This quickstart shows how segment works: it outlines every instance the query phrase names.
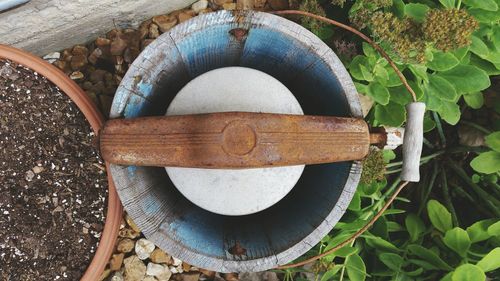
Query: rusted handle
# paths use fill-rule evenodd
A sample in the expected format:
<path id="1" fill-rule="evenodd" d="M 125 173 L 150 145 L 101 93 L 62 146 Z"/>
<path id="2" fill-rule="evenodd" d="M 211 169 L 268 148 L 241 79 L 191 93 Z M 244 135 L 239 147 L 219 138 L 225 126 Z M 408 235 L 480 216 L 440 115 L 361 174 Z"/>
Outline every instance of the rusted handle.
<path id="1" fill-rule="evenodd" d="M 108 121 L 101 133 L 100 142 L 102 158 L 111 163 L 124 165 L 190 167 L 199 168 L 229 168 L 233 169 L 306 164 L 314 164 L 363 159 L 369 151 L 370 137 L 367 124 L 361 119 L 320 116 L 310 116 L 241 112 L 226 112 L 206 114 L 158 117 L 147 117 L 132 119 L 117 119 Z"/>

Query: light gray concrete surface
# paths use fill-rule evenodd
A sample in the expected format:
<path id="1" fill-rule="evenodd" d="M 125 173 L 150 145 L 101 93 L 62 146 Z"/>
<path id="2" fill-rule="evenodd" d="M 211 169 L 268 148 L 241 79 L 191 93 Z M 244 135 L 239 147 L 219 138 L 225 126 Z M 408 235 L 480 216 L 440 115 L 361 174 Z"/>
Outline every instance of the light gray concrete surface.
<path id="1" fill-rule="evenodd" d="M 87 42 L 95 38 L 99 35 L 113 28 L 113 20 L 119 27 L 136 26 L 146 19 L 155 15 L 162 14 L 186 7 L 196 0 L 102 0 L 98 1 L 90 0 L 33 0 L 26 4 L 0 14 L 0 43 L 10 45 L 41 55 L 78 44 Z"/>

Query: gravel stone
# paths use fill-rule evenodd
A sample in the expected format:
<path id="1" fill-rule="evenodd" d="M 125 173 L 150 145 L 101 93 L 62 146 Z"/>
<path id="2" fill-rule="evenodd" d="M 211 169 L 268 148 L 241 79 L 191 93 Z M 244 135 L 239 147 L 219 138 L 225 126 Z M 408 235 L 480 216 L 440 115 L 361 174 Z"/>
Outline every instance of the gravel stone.
<path id="1" fill-rule="evenodd" d="M 145 277 L 146 271 L 146 266 L 138 257 L 134 255 L 129 257 L 124 260 L 125 269 L 124 280 L 127 281 L 140 281 Z"/>
<path id="2" fill-rule="evenodd" d="M 135 244 L 133 240 L 126 238 L 121 240 L 120 240 L 117 247 L 118 252 L 124 253 L 128 253 L 132 251 L 134 248 Z"/>
<path id="3" fill-rule="evenodd" d="M 155 249 L 155 245 L 150 241 L 144 238 L 141 238 L 136 242 L 135 247 L 135 251 L 137 255 L 138 258 L 142 260 L 148 259 L 150 255 L 154 250 Z"/>
<path id="4" fill-rule="evenodd" d="M 191 9 L 196 13 L 198 13 L 203 10 L 207 8 L 208 6 L 208 1 L 206 0 L 201 0 L 192 4 Z"/>

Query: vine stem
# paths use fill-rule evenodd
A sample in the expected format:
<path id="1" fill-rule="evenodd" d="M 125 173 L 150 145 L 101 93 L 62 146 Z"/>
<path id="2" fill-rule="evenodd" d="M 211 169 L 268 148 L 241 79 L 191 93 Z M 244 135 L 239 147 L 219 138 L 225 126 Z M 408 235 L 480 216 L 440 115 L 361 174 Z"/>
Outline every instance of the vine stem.
<path id="1" fill-rule="evenodd" d="M 331 19 L 311 13 L 303 11 L 297 10 L 283 10 L 277 11 L 270 12 L 277 15 L 299 15 L 308 17 L 316 19 L 320 21 L 328 23 L 336 26 L 355 34 L 367 42 L 383 56 L 394 70 L 403 84 L 407 90 L 412 96 L 413 102 L 417 102 L 417 98 L 415 93 L 400 70 L 397 67 L 394 62 L 384 50 L 380 46 L 367 36 L 363 33 L 356 29 L 352 27 Z"/>
<path id="2" fill-rule="evenodd" d="M 376 43 L 363 33 L 354 28 L 334 20 L 304 11 L 294 10 L 284 10 L 280 11 L 274 11 L 273 14 L 280 15 L 298 15 L 313 18 L 326 23 L 334 25 L 355 34 L 367 42 L 385 58 L 393 69 L 405 87 L 412 97 L 413 102 L 417 102 L 417 98 L 415 93 L 400 70 L 399 70 L 394 62 L 384 50 Z M 300 262 L 285 265 L 277 267 L 276 269 L 287 269 L 302 266 L 326 256 L 351 243 L 366 231 L 382 216 L 385 211 L 392 203 L 401 191 L 409 182 L 403 181 L 389 199 L 383 206 L 380 211 L 375 214 L 371 220 L 364 225 L 364 226 L 351 236 L 333 248 L 323 253 Z"/>
<path id="3" fill-rule="evenodd" d="M 461 123 L 474 128 L 485 133 L 486 134 L 491 134 L 491 131 L 475 123 L 468 121 L 462 120 Z"/>
<path id="4" fill-rule="evenodd" d="M 360 229 L 350 237 L 331 249 L 323 253 L 307 259 L 303 261 L 291 264 L 289 264 L 277 267 L 274 269 L 285 269 L 297 267 L 305 265 L 311 262 L 315 261 L 328 255 L 351 243 L 360 236 L 372 226 L 382 215 L 395 199 L 402 190 L 409 182 L 403 181 L 389 199 L 384 205 L 380 211 L 368 222 Z"/>

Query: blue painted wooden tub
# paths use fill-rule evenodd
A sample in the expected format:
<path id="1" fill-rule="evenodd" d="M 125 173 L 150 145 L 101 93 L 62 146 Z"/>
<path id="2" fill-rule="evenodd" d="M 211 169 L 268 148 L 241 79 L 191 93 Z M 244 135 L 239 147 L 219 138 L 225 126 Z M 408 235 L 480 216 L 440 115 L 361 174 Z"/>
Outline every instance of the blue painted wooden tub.
<path id="1" fill-rule="evenodd" d="M 262 271 L 289 262 L 305 253 L 330 231 L 344 213 L 358 184 L 361 168 L 359 162 L 343 162 L 330 164 L 307 166 L 298 183 L 286 197 L 270 208 L 252 215 L 233 217 L 214 214 L 197 207 L 181 195 L 173 185 L 163 168 L 124 166 L 112 165 L 111 170 L 119 195 L 126 210 L 148 238 L 165 251 L 195 266 L 221 272 Z M 110 114 L 112 118 L 132 118 L 140 116 L 164 115 L 170 102 L 176 94 L 187 82 L 201 74 L 220 67 L 233 66 L 250 67 L 270 74 L 287 86 L 300 102 L 305 114 L 362 117 L 361 110 L 354 85 L 346 70 L 332 50 L 313 34 L 302 27 L 288 20 L 266 13 L 247 11 L 234 12 L 221 11 L 202 15 L 179 25 L 161 36 L 146 48 L 129 69 L 117 91 Z M 230 249 L 237 243 L 247 251 L 242 255 L 232 255 Z"/>

